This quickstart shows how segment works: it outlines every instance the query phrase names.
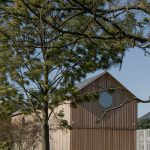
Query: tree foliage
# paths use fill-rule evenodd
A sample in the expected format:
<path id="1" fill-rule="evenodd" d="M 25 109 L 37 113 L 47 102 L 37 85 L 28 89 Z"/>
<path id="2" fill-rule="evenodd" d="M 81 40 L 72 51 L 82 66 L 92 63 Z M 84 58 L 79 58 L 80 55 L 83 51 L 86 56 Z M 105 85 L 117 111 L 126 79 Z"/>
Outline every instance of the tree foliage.
<path id="1" fill-rule="evenodd" d="M 141 119 L 143 120 L 139 120 L 138 123 L 138 129 L 150 129 L 150 120 L 148 119 Z"/>

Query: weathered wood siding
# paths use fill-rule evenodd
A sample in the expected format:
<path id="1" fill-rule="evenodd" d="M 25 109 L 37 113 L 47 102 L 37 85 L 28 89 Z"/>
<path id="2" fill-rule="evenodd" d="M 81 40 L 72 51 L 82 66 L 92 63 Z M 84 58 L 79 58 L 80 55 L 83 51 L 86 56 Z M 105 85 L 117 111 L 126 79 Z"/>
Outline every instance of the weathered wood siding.
<path id="1" fill-rule="evenodd" d="M 70 130 L 62 129 L 58 126 L 58 123 L 55 117 L 56 116 L 52 116 L 52 118 L 49 122 L 49 125 L 51 129 L 50 132 L 50 145 L 51 149 L 49 150 L 70 150 Z M 63 119 L 67 120 L 69 125 L 70 123 L 70 104 L 62 104 L 64 105 L 60 105 L 55 111 L 55 113 L 58 113 L 63 110 L 64 114 L 65 115 Z"/>
<path id="2" fill-rule="evenodd" d="M 108 112 L 101 122 L 98 125 L 96 122 L 99 118 L 104 110 L 99 104 L 98 102 L 84 103 L 78 105 L 77 109 L 73 108 L 71 108 L 71 122 L 73 126 L 73 130 L 71 132 L 70 150 L 135 150 L 136 148 L 136 133 L 135 129 L 136 129 L 137 110 L 137 105 L 136 101 L 133 100 L 120 108 Z M 112 107 L 115 107 L 130 100 L 131 99 L 135 96 L 128 91 L 116 80 L 109 74 L 108 75 L 107 73 L 102 76 L 91 83 L 82 89 L 81 88 L 81 93 L 83 94 L 88 93 L 94 91 L 99 91 L 99 92 L 108 88 L 112 86 L 116 88 L 115 92 L 112 94 L 113 98 L 113 102 Z"/>

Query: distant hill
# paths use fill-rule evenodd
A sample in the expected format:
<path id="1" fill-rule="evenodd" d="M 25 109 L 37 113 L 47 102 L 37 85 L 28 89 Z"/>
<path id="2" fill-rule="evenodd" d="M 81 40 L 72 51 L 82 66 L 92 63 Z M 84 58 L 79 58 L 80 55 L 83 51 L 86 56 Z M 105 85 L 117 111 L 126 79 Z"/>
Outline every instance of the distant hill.
<path id="1" fill-rule="evenodd" d="M 139 118 L 138 121 L 137 128 L 140 129 L 150 129 L 150 112 L 146 114 Z"/>
<path id="2" fill-rule="evenodd" d="M 150 120 L 150 112 L 148 112 L 148 113 L 139 118 L 139 120 L 148 120 L 146 119 Z"/>

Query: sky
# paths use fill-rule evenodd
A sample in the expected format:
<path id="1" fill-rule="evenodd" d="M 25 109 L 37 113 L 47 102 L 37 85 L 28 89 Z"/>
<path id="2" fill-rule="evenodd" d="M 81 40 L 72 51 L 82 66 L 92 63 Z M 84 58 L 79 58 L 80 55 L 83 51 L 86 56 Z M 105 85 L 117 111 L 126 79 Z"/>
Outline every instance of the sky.
<path id="1" fill-rule="evenodd" d="M 118 80 L 129 90 L 137 97 L 143 100 L 148 100 L 150 96 L 150 56 L 145 56 L 143 51 L 139 49 L 135 48 L 126 52 L 121 70 L 119 70 L 119 67 L 113 67 L 109 70 L 107 71 L 109 72 Z M 138 104 L 138 117 L 139 117 L 149 112 L 150 112 L 150 104 L 140 104 L 142 103 Z M 95 74 L 101 73 L 103 71 L 97 71 Z M 92 76 L 92 74 L 89 75 Z"/>

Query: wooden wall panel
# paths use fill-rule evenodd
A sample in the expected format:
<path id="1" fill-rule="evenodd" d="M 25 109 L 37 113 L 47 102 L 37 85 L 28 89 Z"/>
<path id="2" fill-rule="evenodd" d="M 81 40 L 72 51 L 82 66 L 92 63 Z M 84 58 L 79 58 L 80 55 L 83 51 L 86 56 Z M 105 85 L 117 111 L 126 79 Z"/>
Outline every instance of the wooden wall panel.
<path id="1" fill-rule="evenodd" d="M 70 131 L 68 130 L 64 130 L 58 129 L 56 130 L 51 130 L 50 137 L 50 146 L 51 148 L 49 149 L 54 150 L 70 150 Z"/>
<path id="2" fill-rule="evenodd" d="M 106 74 L 101 77 L 97 79 L 82 89 L 81 90 L 81 94 L 85 94 L 91 92 L 98 91 L 100 92 L 105 90 L 109 87 L 113 87 L 117 90 L 112 94 L 113 98 L 113 103 L 111 107 L 115 107 L 126 102 L 128 103 L 119 108 L 109 112 L 106 115 L 98 125 L 96 122 L 100 117 L 105 110 L 100 106 L 98 102 L 85 102 L 78 105 L 77 109 L 71 107 L 71 120 L 73 128 L 71 132 L 71 142 L 70 140 L 71 150 L 135 150 L 135 134 L 137 114 L 137 104 L 135 100 L 128 102 L 135 97 L 131 92 L 130 92 L 109 74 Z"/>
<path id="3" fill-rule="evenodd" d="M 49 122 L 50 128 L 51 128 L 50 133 L 50 142 L 51 150 L 70 150 L 70 130 L 61 129 L 58 125 L 57 121 L 56 120 L 55 116 L 52 116 L 52 118 Z M 62 109 L 63 110 L 65 115 L 63 119 L 67 120 L 70 125 L 70 104 L 63 104 L 65 105 L 60 105 L 55 111 L 55 113 L 59 113 Z"/>
<path id="4" fill-rule="evenodd" d="M 135 137 L 134 139 L 135 131 L 133 130 L 102 130 L 98 129 L 94 128 L 96 129 L 75 129 L 71 131 L 71 136 L 73 136 L 71 143 L 71 150 L 135 150 L 136 145 L 135 144 Z"/>

